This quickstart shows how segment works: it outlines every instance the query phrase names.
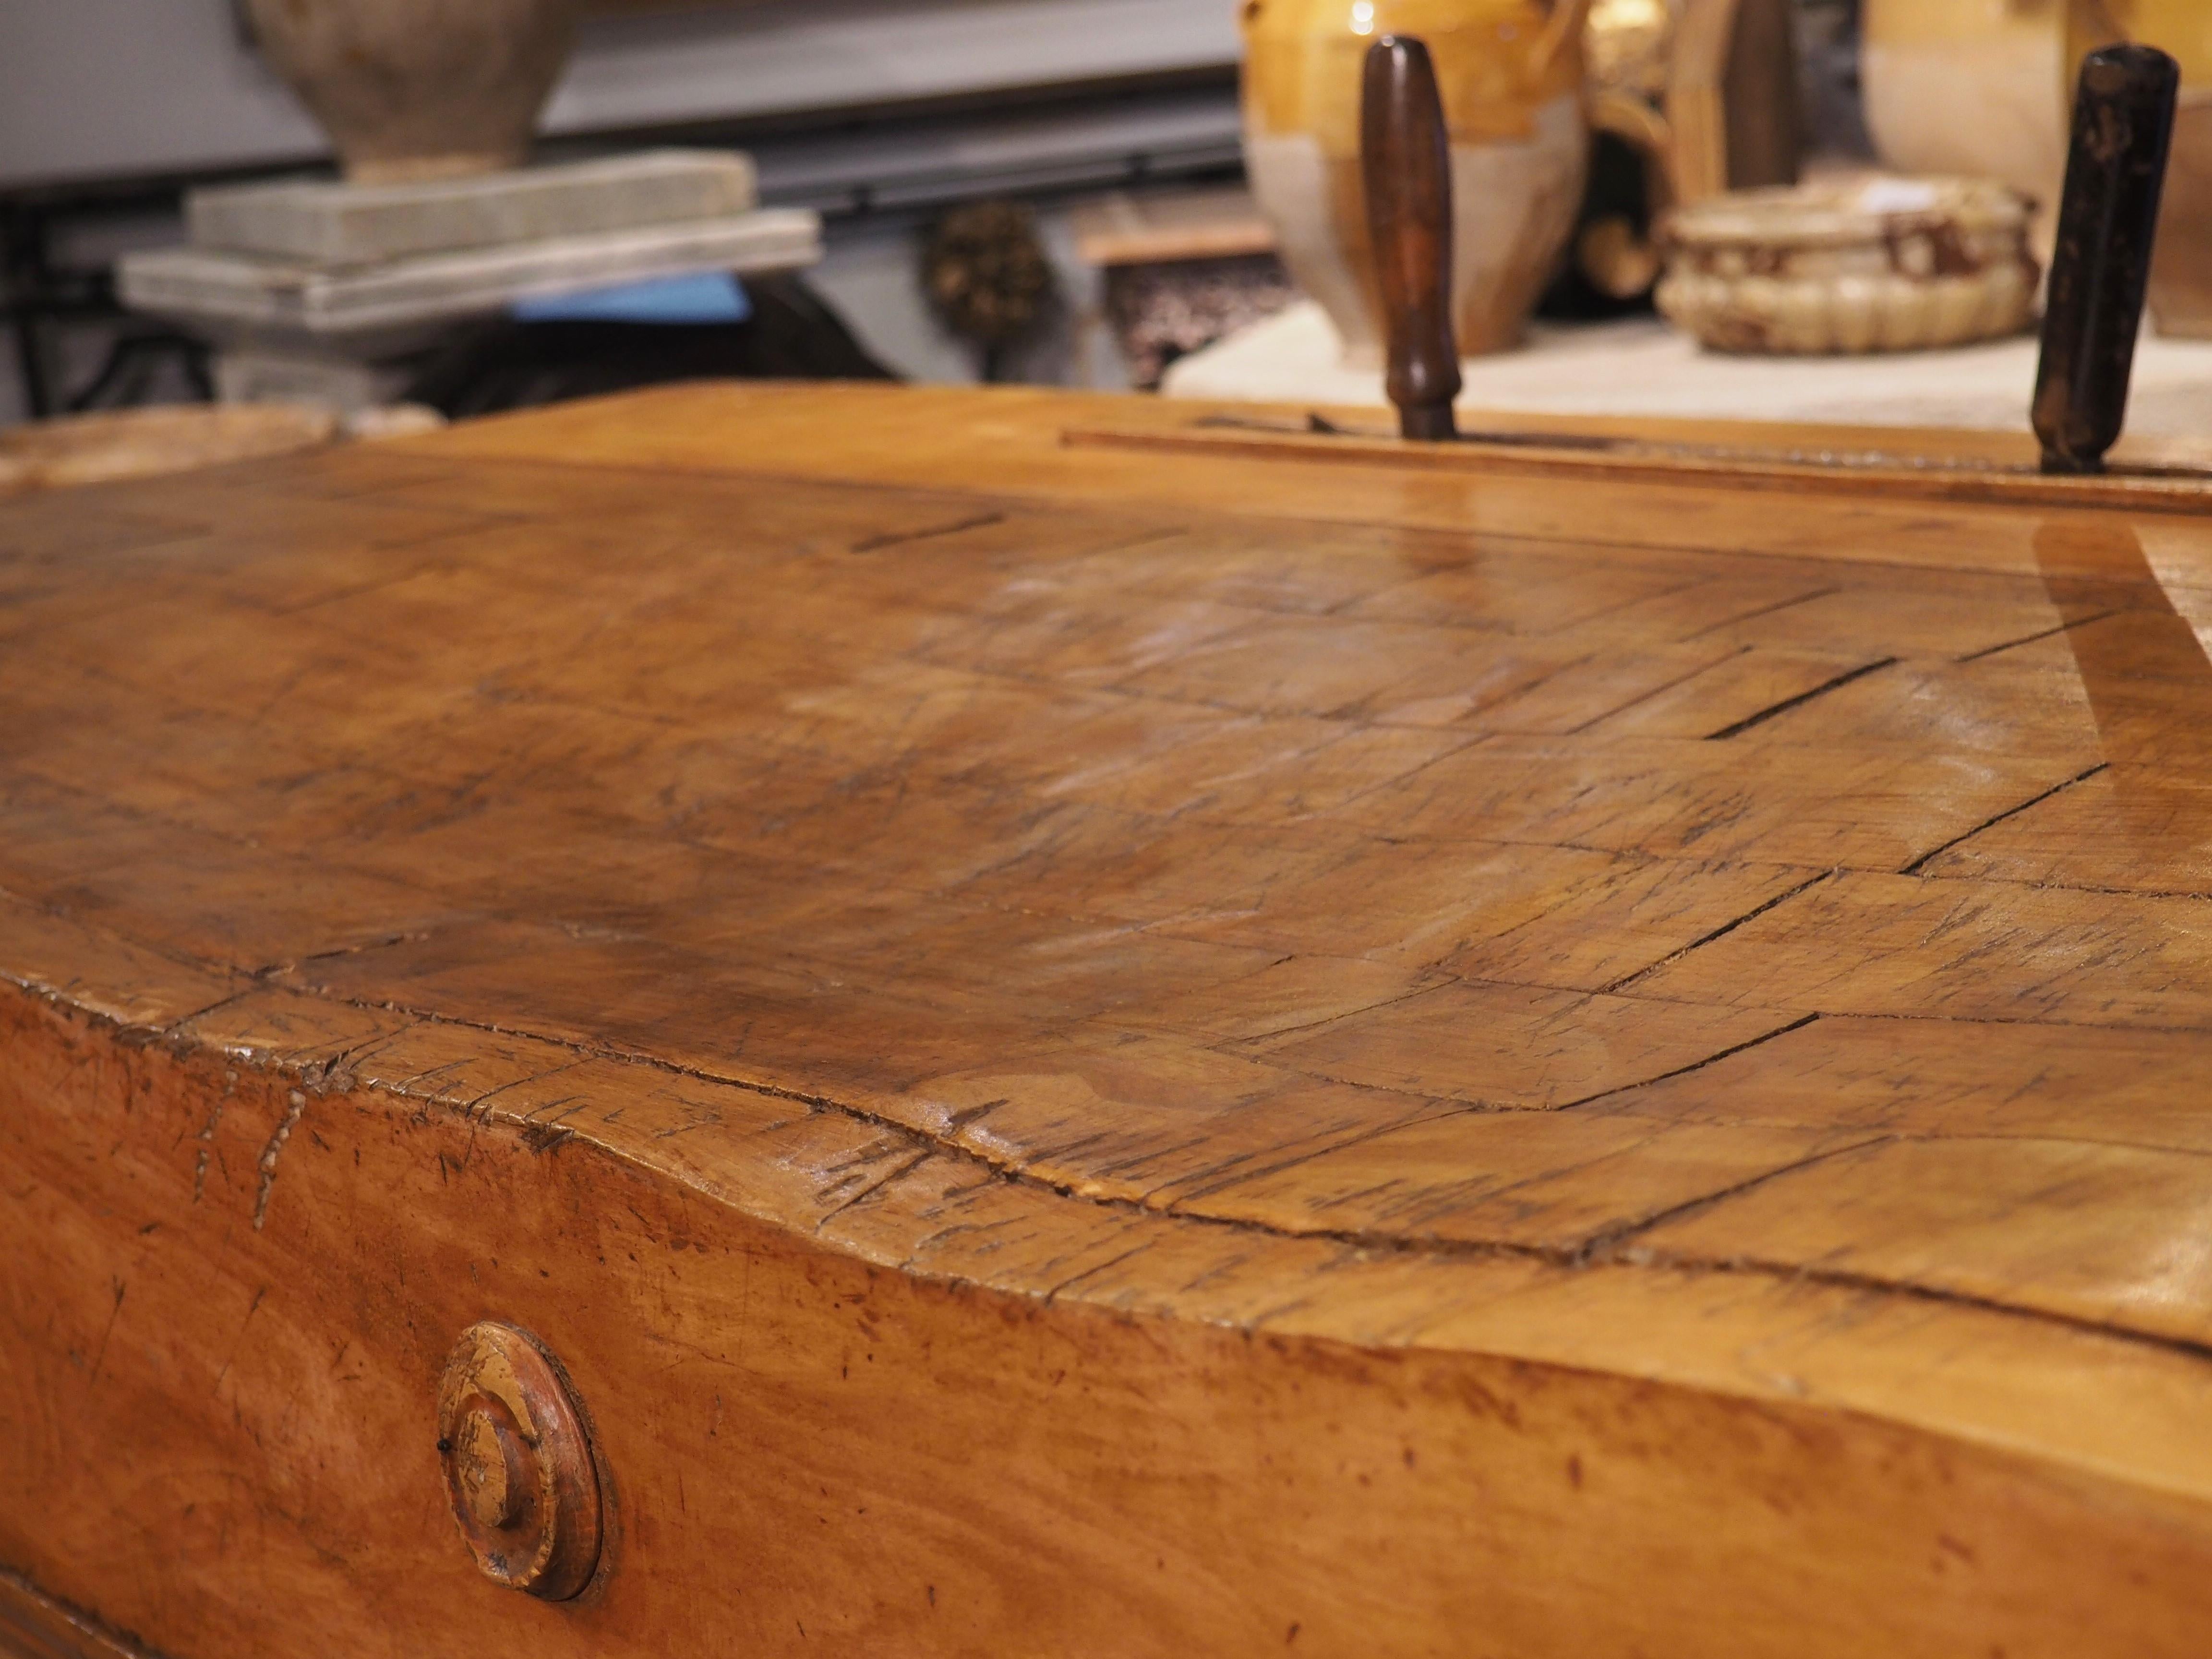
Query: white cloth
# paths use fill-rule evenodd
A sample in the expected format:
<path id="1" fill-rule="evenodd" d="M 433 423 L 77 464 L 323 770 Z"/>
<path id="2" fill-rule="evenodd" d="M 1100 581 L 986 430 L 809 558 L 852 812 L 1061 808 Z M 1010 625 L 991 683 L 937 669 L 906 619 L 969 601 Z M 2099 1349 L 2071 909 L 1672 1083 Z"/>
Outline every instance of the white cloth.
<path id="1" fill-rule="evenodd" d="M 1466 362 L 1462 407 L 1513 412 L 1718 418 L 2026 431 L 2039 343 L 2027 336 L 1954 350 L 1851 357 L 1753 357 L 1711 355 L 1654 319 L 1534 329 L 1526 349 Z M 1379 374 L 1344 368 L 1334 332 L 1317 306 L 1305 301 L 1172 365 L 1162 390 L 1176 398 L 1379 406 L 1386 402 Z M 2167 340 L 2146 333 L 2136 364 L 2128 431 L 2135 436 L 2212 437 L 2212 342 Z"/>

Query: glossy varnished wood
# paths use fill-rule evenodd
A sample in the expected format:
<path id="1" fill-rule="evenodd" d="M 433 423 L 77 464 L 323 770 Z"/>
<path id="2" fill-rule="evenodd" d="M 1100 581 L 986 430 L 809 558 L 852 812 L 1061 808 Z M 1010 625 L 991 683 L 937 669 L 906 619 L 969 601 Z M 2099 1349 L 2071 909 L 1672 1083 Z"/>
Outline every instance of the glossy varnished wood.
<path id="1" fill-rule="evenodd" d="M 1287 465 L 1409 466 L 1493 477 L 1544 479 L 1570 487 L 1583 483 L 1721 485 L 1733 491 L 1813 491 L 1827 496 L 1875 498 L 1894 506 L 1910 502 L 2212 515 L 2212 473 L 2196 444 L 2154 442 L 2143 447 L 2177 457 L 2107 473 L 2097 469 L 2039 472 L 2008 434 L 1952 432 L 1932 434 L 1933 448 L 1916 449 L 1911 433 L 1735 422 L 1666 422 L 1612 434 L 1602 428 L 1626 422 L 1506 420 L 1412 450 L 1376 427 L 1371 416 L 1210 414 L 1174 421 L 1115 410 L 1105 423 L 1071 425 L 1061 435 L 1069 447 L 1272 460 Z"/>
<path id="2" fill-rule="evenodd" d="M 1416 39 L 1385 35 L 1369 48 L 1363 70 L 1360 137 L 1361 178 L 1387 349 L 1386 386 L 1407 440 L 1437 442 L 1454 436 L 1453 404 L 1462 386 L 1454 325 L 1452 166 L 1450 139 L 1433 63 L 1425 45 Z"/>
<path id="3" fill-rule="evenodd" d="M 1106 406 L 1054 394 L 697 387 L 471 425 L 429 439 L 11 504 L 0 515 L 0 1564 L 59 1605 L 173 1655 L 761 1652 L 1650 1655 L 2194 1654 L 2212 1613 L 2212 1111 L 2200 1097 L 2210 1040 L 2212 526 L 2192 519 L 1512 477 L 1063 446 Z M 437 1378 L 459 1334 L 484 1318 L 525 1328 L 565 1368 L 606 1477 L 599 1576 L 557 1605 L 492 1585 L 457 1536 L 434 1442 Z"/>
<path id="4" fill-rule="evenodd" d="M 2075 100 L 2069 159 L 2046 299 L 2041 358 L 2033 410 L 2046 473 L 2100 472 L 2124 423 L 2133 362 L 2148 289 L 2180 88 L 2180 65 L 2155 47 L 2124 42 L 2090 52 L 2081 63 Z"/>

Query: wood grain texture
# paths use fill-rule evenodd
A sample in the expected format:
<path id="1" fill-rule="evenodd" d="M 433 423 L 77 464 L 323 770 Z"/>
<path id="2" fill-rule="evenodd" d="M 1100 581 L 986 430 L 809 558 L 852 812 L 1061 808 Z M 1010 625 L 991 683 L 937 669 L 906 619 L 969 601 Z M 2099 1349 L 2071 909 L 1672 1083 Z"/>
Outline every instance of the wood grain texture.
<path id="1" fill-rule="evenodd" d="M 1316 433 L 1310 413 L 1291 420 L 1243 414 L 1208 416 L 1174 429 L 1149 418 L 1072 428 L 1065 436 L 1071 446 L 1270 459 L 1293 465 L 1423 466 L 1442 471 L 1574 482 L 1590 478 L 1718 484 L 1735 491 L 1815 489 L 1826 494 L 1954 504 L 1971 503 L 2203 515 L 2212 510 L 2212 478 L 2193 462 L 2183 471 L 2081 467 L 2038 473 L 1990 462 L 1975 446 L 1917 456 L 1885 431 L 1861 432 L 1849 452 L 1832 453 L 1801 442 L 1762 442 L 1738 449 L 1685 434 L 1671 441 L 1577 432 L 1575 422 L 1547 422 L 1544 429 L 1460 432 L 1460 441 L 1405 454 L 1390 437 L 1355 424 Z M 1402 434 L 1431 440 L 1455 435 L 1437 429 Z"/>
<path id="2" fill-rule="evenodd" d="M 706 386 L 568 407 L 407 441 L 0 507 L 0 1568 L 177 1659 L 335 1646 L 349 1655 L 792 1652 L 1594 1656 L 2195 1654 L 2212 1611 L 2212 1295 L 2199 1240 L 2212 1189 L 2203 767 L 2212 523 L 1597 480 L 1581 483 L 1061 447 L 1100 404 L 1060 395 Z M 453 1526 L 434 1440 L 436 1378 L 459 1334 L 488 1317 L 529 1330 L 564 1364 L 607 1471 L 602 1571 L 574 1602 L 540 1603 L 478 1577 Z"/>
<path id="3" fill-rule="evenodd" d="M 15 1574 L 0 1571 L 0 1651 L 15 1659 L 143 1659 L 143 1650 L 81 1613 L 52 1601 Z"/>
<path id="4" fill-rule="evenodd" d="M 1462 387 L 1454 324 L 1452 145 L 1433 62 L 1425 44 L 1414 37 L 1386 35 L 1368 48 L 1363 70 L 1359 134 L 1360 179 L 1386 347 L 1386 390 L 1400 413 L 1401 436 L 1419 441 L 1448 441 L 1454 435 L 1453 403 Z"/>

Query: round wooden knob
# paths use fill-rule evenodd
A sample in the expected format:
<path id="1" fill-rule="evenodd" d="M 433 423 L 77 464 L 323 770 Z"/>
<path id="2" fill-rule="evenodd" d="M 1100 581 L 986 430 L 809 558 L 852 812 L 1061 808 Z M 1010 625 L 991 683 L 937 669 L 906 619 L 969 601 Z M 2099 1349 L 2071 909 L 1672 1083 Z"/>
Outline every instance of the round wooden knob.
<path id="1" fill-rule="evenodd" d="M 485 1321 L 465 1331 L 447 1362 L 438 1391 L 439 1447 L 456 1521 L 479 1569 L 496 1582 L 548 1600 L 566 1600 L 582 1589 L 597 1566 L 602 1539 L 599 1481 L 580 1415 L 556 1364 L 534 1340 L 514 1326 Z"/>

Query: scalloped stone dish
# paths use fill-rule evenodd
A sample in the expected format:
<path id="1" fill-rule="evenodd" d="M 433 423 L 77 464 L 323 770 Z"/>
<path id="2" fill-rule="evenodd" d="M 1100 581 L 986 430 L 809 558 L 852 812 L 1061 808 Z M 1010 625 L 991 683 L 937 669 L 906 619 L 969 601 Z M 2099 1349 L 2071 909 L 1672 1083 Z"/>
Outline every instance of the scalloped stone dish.
<path id="1" fill-rule="evenodd" d="M 1668 268 L 1656 295 L 1662 314 L 1710 349 L 1741 354 L 1857 354 L 1943 348 L 2018 332 L 2033 319 L 2040 270 L 2027 241 L 2033 203 L 2017 191 L 1990 180 L 1881 179 L 1735 192 L 1674 210 L 1661 226 Z"/>

